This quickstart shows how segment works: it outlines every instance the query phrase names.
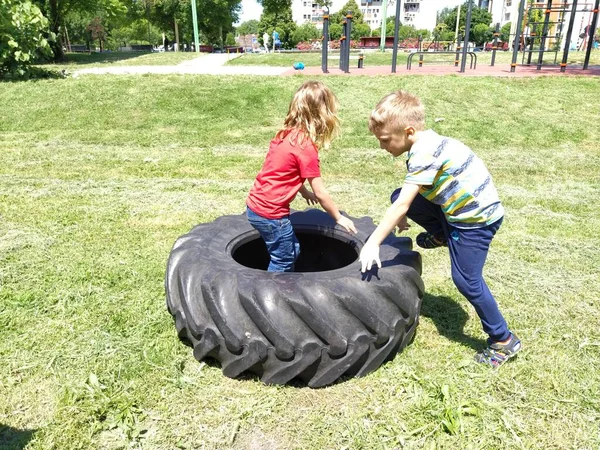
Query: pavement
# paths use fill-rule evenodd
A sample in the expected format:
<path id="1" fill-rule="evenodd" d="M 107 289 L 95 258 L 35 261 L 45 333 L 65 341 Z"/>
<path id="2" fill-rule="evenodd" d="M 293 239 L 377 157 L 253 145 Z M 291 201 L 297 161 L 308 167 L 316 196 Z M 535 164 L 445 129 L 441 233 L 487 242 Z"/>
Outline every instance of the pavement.
<path id="1" fill-rule="evenodd" d="M 122 75 L 133 74 L 137 75 L 142 74 L 198 74 L 221 75 L 255 75 L 274 76 L 281 75 L 289 69 L 285 67 L 253 66 L 226 66 L 226 62 L 241 56 L 241 53 L 222 54 L 212 53 L 186 61 L 174 66 L 126 66 L 98 67 L 78 70 L 74 72 L 73 76 L 89 74 L 115 74 Z"/>
<path id="2" fill-rule="evenodd" d="M 241 54 L 220 54 L 212 53 L 186 61 L 174 66 L 124 66 L 102 67 L 83 69 L 74 72 L 73 77 L 88 74 L 113 74 L 124 75 L 131 74 L 135 75 L 144 74 L 189 74 L 232 75 L 286 76 L 299 74 L 307 76 L 324 75 L 320 67 L 307 67 L 301 71 L 286 67 L 254 66 L 230 66 L 224 65 L 229 61 L 243 55 Z M 480 65 L 475 69 L 466 69 L 464 73 L 459 73 L 459 68 L 452 65 L 429 65 L 425 64 L 421 67 L 414 63 L 409 71 L 404 64 L 398 64 L 396 74 L 391 74 L 391 66 L 369 66 L 359 69 L 355 66 L 350 68 L 350 73 L 345 73 L 337 68 L 331 67 L 327 75 L 338 75 L 349 76 L 364 75 L 368 76 L 387 75 L 445 75 L 478 76 L 517 77 L 555 76 L 600 76 L 600 66 L 590 66 L 585 70 L 580 66 L 568 66 L 565 72 L 560 72 L 559 66 L 544 67 L 537 71 L 536 65 L 528 66 L 517 66 L 514 72 L 510 72 L 510 64 L 498 64 L 493 67 L 488 65 Z"/>

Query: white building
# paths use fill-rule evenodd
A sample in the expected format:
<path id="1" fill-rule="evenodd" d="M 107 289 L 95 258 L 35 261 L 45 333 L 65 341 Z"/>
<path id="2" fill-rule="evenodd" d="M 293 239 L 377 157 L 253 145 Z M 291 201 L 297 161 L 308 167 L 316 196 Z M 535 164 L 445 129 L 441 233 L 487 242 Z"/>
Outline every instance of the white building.
<path id="1" fill-rule="evenodd" d="M 319 5 L 309 0 L 292 0 L 292 17 L 295 23 L 299 25 L 306 23 L 314 23 L 318 28 L 322 28 L 323 21 L 322 17 L 325 10 Z M 347 0 L 334 0 L 330 9 L 330 13 L 339 11 L 347 2 Z"/>
<path id="2" fill-rule="evenodd" d="M 409 25 L 413 26 L 417 29 L 422 29 L 433 30 L 436 24 L 438 3 L 433 4 L 427 0 L 401 0 L 401 13 L 400 22 L 404 25 Z M 396 0 L 360 0 L 360 7 L 364 17 L 364 21 L 373 29 L 380 28 L 383 17 L 383 5 L 385 1 L 388 1 L 387 9 L 386 13 L 387 17 L 394 17 L 396 10 Z"/>
<path id="3" fill-rule="evenodd" d="M 500 28 L 507 23 L 513 21 L 513 14 L 516 21 L 518 14 L 518 0 L 485 0 L 479 3 L 479 7 L 486 8 L 492 15 L 492 24 L 500 23 Z M 515 10 L 515 4 L 517 9 Z"/>

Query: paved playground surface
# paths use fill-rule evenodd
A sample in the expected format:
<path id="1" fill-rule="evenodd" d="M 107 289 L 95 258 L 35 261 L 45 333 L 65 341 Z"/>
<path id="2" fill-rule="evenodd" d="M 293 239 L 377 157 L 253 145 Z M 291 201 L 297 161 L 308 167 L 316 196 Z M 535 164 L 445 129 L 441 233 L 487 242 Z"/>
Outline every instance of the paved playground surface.
<path id="1" fill-rule="evenodd" d="M 230 66 L 224 65 L 230 60 L 243 54 L 209 54 L 204 56 L 190 60 L 174 66 L 135 66 L 101 67 L 82 69 L 74 72 L 74 76 L 89 74 L 198 74 L 221 75 L 260 75 L 264 76 L 299 75 L 311 76 L 324 75 L 320 67 L 308 67 L 300 71 L 284 67 L 254 66 Z M 515 72 L 510 72 L 510 64 L 498 64 L 493 67 L 486 65 L 480 65 L 475 69 L 466 69 L 464 73 L 459 73 L 459 68 L 452 65 L 438 66 L 424 64 L 421 68 L 414 62 L 410 71 L 403 65 L 398 65 L 396 75 L 445 75 L 478 76 L 519 77 L 546 76 L 600 76 L 600 66 L 590 66 L 585 70 L 580 66 L 568 66 L 563 74 L 559 66 L 545 67 L 538 71 L 535 65 L 529 66 L 517 66 Z M 362 75 L 366 76 L 391 75 L 391 66 L 371 66 L 360 69 L 354 67 L 350 67 L 350 73 L 346 74 L 336 67 L 330 66 L 329 75 L 336 75 L 353 76 Z"/>

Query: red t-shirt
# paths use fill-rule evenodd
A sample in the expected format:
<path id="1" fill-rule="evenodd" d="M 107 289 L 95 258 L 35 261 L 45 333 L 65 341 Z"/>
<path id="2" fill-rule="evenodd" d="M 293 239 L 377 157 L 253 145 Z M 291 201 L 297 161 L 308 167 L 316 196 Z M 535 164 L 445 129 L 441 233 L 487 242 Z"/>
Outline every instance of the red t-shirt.
<path id="1" fill-rule="evenodd" d="M 317 148 L 310 138 L 306 138 L 301 144 L 302 136 L 301 132 L 292 131 L 282 138 L 274 138 L 271 142 L 264 164 L 251 189 L 247 199 L 247 206 L 258 215 L 270 219 L 277 219 L 289 215 L 291 202 L 295 197 L 306 179 L 320 177 L 320 169 Z M 295 144 L 291 142 L 290 138 L 294 140 Z"/>

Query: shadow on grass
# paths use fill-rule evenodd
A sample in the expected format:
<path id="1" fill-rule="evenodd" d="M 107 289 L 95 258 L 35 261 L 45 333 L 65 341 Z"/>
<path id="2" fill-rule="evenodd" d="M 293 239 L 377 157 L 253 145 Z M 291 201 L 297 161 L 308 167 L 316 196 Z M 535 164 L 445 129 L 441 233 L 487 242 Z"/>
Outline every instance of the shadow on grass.
<path id="1" fill-rule="evenodd" d="M 36 430 L 19 430 L 0 423 L 0 448 L 4 450 L 23 450 L 32 438 Z"/>
<path id="2" fill-rule="evenodd" d="M 481 350 L 486 344 L 485 340 L 468 336 L 464 334 L 463 330 L 468 318 L 468 314 L 458 302 L 448 297 L 442 296 L 436 296 L 429 294 L 425 294 L 421 308 L 421 315 L 430 318 L 434 323 L 441 335 L 446 337 L 451 340 L 470 347 L 475 350 Z"/>

